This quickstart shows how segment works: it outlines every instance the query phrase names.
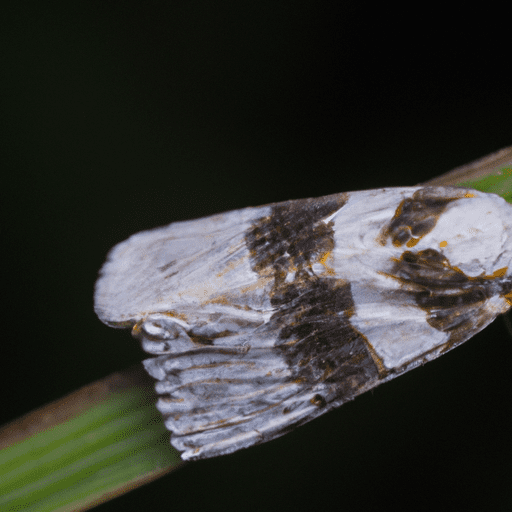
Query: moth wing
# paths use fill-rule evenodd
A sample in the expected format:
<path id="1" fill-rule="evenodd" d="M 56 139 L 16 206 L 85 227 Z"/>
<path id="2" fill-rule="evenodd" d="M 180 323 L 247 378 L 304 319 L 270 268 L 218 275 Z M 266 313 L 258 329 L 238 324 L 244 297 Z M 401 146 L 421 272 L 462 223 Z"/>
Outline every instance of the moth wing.
<path id="1" fill-rule="evenodd" d="M 168 319 L 147 319 L 138 332 L 145 350 L 158 356 L 143 362 L 147 370 L 157 381 L 156 390 L 160 397 L 156 406 L 164 416 L 166 427 L 172 432 L 171 443 L 182 452 L 182 459 L 204 458 L 228 453 L 278 437 L 368 390 L 450 350 L 480 331 L 501 312 L 502 308 L 493 297 L 462 307 L 453 305 L 441 308 L 446 330 L 434 338 L 424 316 L 410 312 L 404 332 L 404 318 L 387 316 L 383 311 L 379 320 L 375 320 L 376 301 L 360 305 L 360 311 L 372 310 L 373 314 L 365 319 L 362 312 L 359 320 L 370 322 L 381 343 L 388 341 L 396 346 L 390 357 L 397 357 L 396 343 L 412 335 L 416 337 L 417 353 L 404 353 L 396 367 L 387 367 L 381 354 L 377 354 L 367 336 L 361 334 L 350 322 L 351 308 L 346 308 L 351 285 L 347 284 L 339 289 L 325 289 L 312 292 L 310 297 L 301 297 L 300 305 L 291 304 L 274 313 L 270 319 L 231 335 L 216 337 L 212 329 L 208 342 L 199 343 L 194 335 Z M 449 297 L 438 295 L 438 300 Z"/>
<path id="2" fill-rule="evenodd" d="M 113 249 L 96 288 L 96 309 L 103 322 L 134 325 L 134 334 L 140 338 L 146 351 L 157 356 L 144 362 L 148 372 L 158 380 L 156 390 L 161 396 L 157 405 L 172 433 L 171 441 L 185 459 L 212 457 L 275 438 L 369 389 L 443 353 L 472 336 L 509 307 L 511 281 L 508 266 L 511 251 L 508 222 L 511 206 L 497 202 L 495 196 L 479 194 L 485 211 L 496 213 L 482 224 L 472 212 L 472 204 L 463 201 L 476 195 L 461 189 L 415 187 L 343 194 L 231 212 L 215 217 L 173 225 L 133 237 Z M 490 249 L 482 258 L 474 249 L 460 266 L 474 273 L 469 276 L 452 264 L 440 248 L 448 235 L 450 258 L 469 253 L 459 242 L 463 237 L 469 248 L 475 243 L 474 226 L 486 227 Z M 448 225 L 435 234 L 439 217 L 447 218 Z M 469 228 L 461 239 L 460 227 L 466 222 Z M 492 226 L 503 219 L 505 225 Z"/>
<path id="3" fill-rule="evenodd" d="M 371 382 L 376 382 L 378 373 L 362 338 L 347 326 L 342 317 L 337 319 L 323 312 L 320 304 L 309 302 L 319 298 L 319 294 L 302 300 L 308 311 L 301 311 L 300 323 L 289 324 L 296 312 L 283 310 L 278 311 L 267 321 L 232 335 L 212 337 L 201 345 L 194 335 L 168 319 L 148 319 L 136 329 L 145 350 L 158 356 L 143 362 L 147 370 L 157 380 L 156 391 L 161 395 L 156 405 L 164 417 L 167 428 L 172 431 L 171 442 L 182 454 L 183 459 L 203 458 L 227 453 L 281 436 L 299 425 L 356 396 Z M 332 345 L 332 338 L 340 336 L 338 345 Z M 327 289 L 322 295 L 327 299 Z"/>
<path id="4" fill-rule="evenodd" d="M 102 321 L 114 327 L 124 327 L 129 326 L 155 312 L 167 312 L 189 305 L 191 310 L 200 308 L 203 303 L 219 295 L 219 291 L 236 295 L 236 289 L 254 285 L 258 278 L 250 268 L 249 255 L 244 243 L 244 231 L 249 229 L 254 219 L 267 215 L 271 210 L 267 207 L 258 207 L 228 212 L 201 219 L 174 223 L 167 226 L 136 234 L 115 246 L 110 252 L 101 270 L 95 289 L 95 311 Z M 262 290 L 258 295 L 264 295 Z"/>

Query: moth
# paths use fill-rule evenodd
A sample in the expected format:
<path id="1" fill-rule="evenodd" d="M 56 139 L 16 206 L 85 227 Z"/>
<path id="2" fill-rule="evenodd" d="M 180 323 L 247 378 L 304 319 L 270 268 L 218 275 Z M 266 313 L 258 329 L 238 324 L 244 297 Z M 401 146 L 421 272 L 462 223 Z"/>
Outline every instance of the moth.
<path id="1" fill-rule="evenodd" d="M 439 356 L 466 341 L 512 305 L 512 207 L 498 196 L 463 188 L 421 187 L 391 188 L 336 194 L 314 199 L 293 200 L 182 222 L 137 234 L 112 248 L 95 288 L 95 310 L 102 322 L 115 327 L 131 327 L 133 335 L 141 340 L 143 349 L 154 357 L 143 362 L 148 373 L 156 379 L 157 405 L 171 434 L 171 442 L 185 460 L 212 457 L 271 440 L 381 384 Z"/>

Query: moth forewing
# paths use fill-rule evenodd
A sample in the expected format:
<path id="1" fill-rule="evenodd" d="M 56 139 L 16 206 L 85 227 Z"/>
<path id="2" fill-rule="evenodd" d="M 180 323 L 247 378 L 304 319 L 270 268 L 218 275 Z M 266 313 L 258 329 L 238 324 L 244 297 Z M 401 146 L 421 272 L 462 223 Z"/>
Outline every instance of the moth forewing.
<path id="1" fill-rule="evenodd" d="M 498 196 L 461 188 L 413 187 L 362 191 L 280 203 L 234 211 L 202 219 L 177 223 L 133 236 L 112 250 L 96 285 L 95 308 L 101 320 L 110 325 L 133 325 L 133 334 L 142 340 L 144 350 L 156 356 L 143 364 L 157 382 L 158 406 L 172 435 L 171 442 L 188 459 L 216 456 L 274 438 L 375 386 L 436 357 L 467 340 L 511 306 L 512 207 Z"/>

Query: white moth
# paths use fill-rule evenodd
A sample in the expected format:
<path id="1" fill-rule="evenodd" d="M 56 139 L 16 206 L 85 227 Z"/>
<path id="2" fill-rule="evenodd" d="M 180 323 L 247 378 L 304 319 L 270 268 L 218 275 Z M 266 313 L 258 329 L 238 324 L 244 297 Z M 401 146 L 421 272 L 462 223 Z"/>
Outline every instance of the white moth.
<path id="1" fill-rule="evenodd" d="M 157 380 L 158 406 L 172 435 L 171 441 L 185 459 L 213 457 L 273 439 L 374 387 L 443 354 L 473 336 L 512 305 L 512 207 L 498 196 L 461 188 L 413 187 L 372 190 L 337 194 L 315 199 L 304 199 L 233 211 L 139 233 L 116 246 L 110 253 L 96 286 L 95 310 L 102 321 L 114 327 L 131 326 L 147 352 L 156 356 L 143 362 L 148 372 Z"/>

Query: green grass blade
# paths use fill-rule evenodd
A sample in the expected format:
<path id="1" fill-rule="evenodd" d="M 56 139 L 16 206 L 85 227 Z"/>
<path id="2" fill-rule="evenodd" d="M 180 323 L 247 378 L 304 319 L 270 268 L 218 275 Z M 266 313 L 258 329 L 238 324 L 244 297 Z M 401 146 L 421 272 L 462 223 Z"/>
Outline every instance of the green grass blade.
<path id="1" fill-rule="evenodd" d="M 509 202 L 512 202 L 512 146 L 503 149 L 476 161 L 457 168 L 447 173 L 430 180 L 425 184 L 437 186 L 462 186 L 475 189 L 483 192 L 494 193 L 499 195 Z"/>
<path id="2" fill-rule="evenodd" d="M 467 186 L 483 192 L 494 193 L 499 195 L 509 202 L 512 202 L 512 165 L 499 167 L 494 173 L 479 179 L 472 181 L 471 180 L 459 183 L 460 186 Z"/>
<path id="3" fill-rule="evenodd" d="M 80 408 L 81 412 L 10 445 L 4 446 L 0 452 L 0 511 L 27 511 L 84 510 L 122 493 L 139 484 L 153 479 L 181 464 L 179 455 L 169 444 L 169 433 L 164 426 L 160 414 L 154 406 L 155 399 L 152 390 L 152 382 L 110 393 L 93 405 Z M 62 407 L 62 401 L 52 406 Z"/>

